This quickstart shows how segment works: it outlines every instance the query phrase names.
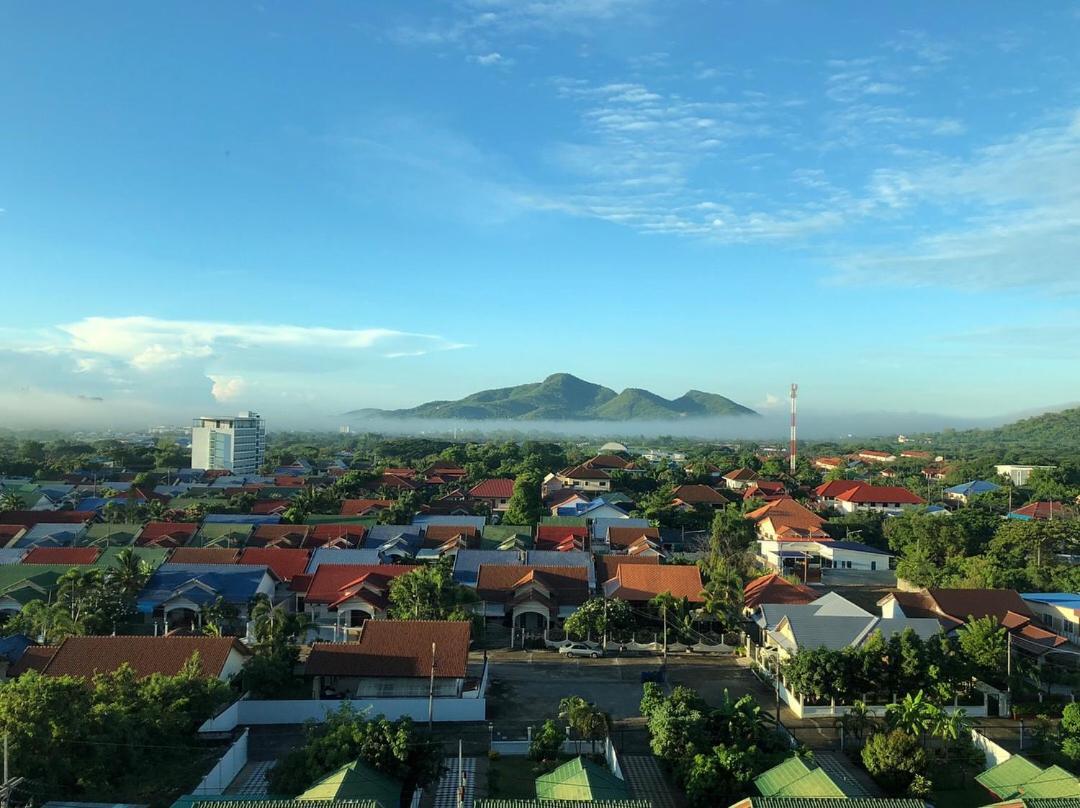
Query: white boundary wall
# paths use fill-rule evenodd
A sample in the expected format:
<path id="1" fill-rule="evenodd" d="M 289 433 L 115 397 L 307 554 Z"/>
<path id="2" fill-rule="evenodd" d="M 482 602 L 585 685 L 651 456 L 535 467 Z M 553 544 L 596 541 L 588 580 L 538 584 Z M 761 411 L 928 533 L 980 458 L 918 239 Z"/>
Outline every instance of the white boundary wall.
<path id="1" fill-rule="evenodd" d="M 1012 753 L 976 730 L 972 728 L 971 735 L 974 746 L 983 752 L 985 756 L 985 761 L 987 770 L 1007 760 L 1012 757 Z"/>
<path id="2" fill-rule="evenodd" d="M 255 700 L 244 698 L 231 705 L 218 715 L 204 723 L 199 732 L 218 732 L 231 731 L 238 726 L 257 725 L 303 724 L 308 721 L 325 722 L 328 713 L 335 712 L 347 701 L 358 713 L 374 716 L 381 714 L 392 720 L 408 717 L 418 722 L 426 722 L 428 718 L 428 698 L 412 698 L 356 700 Z M 433 721 L 438 722 L 478 722 L 486 719 L 486 698 L 435 698 L 433 706 Z"/>
<path id="3" fill-rule="evenodd" d="M 233 743 L 214 767 L 191 793 L 198 795 L 221 795 L 248 762 L 248 732 L 246 728 L 238 739 Z"/>

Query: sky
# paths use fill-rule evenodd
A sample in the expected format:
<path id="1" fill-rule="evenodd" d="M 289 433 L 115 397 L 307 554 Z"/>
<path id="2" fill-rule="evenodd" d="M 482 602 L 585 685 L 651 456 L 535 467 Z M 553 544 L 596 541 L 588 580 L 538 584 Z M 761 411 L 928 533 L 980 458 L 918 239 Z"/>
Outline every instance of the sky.
<path id="1" fill-rule="evenodd" d="M 577 0 L 450 0 L 446 2 L 0 2 L 0 285 L 5 303 L 0 336 L 0 424 L 185 423 L 194 415 L 256 409 L 274 425 L 304 425 L 362 407 L 403 407 L 568 372 L 615 389 L 640 386 L 673 398 L 692 388 L 723 394 L 762 412 L 782 412 L 790 382 L 799 382 L 802 412 L 917 412 L 983 418 L 1076 402 L 1080 374 L 1080 3 Z"/>

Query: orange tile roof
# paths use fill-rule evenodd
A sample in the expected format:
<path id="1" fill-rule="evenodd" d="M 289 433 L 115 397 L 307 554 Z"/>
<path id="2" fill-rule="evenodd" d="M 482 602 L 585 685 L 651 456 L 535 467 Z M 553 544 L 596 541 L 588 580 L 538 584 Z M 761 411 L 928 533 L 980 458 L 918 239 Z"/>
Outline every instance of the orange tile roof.
<path id="1" fill-rule="evenodd" d="M 7 674 L 8 678 L 14 678 L 30 670 L 42 672 L 53 657 L 58 647 L 54 645 L 43 645 L 39 646 L 28 646 L 21 657 L 9 667 Z"/>
<path id="2" fill-rule="evenodd" d="M 305 549 L 270 547 L 263 548 L 255 547 L 248 547 L 242 551 L 238 563 L 251 565 L 266 566 L 283 582 L 289 582 L 297 575 L 304 573 L 310 558 L 310 551 Z"/>
<path id="3" fill-rule="evenodd" d="M 622 564 L 617 567 L 615 578 L 605 583 L 605 592 L 608 596 L 633 601 L 647 601 L 664 592 L 669 592 L 676 598 L 686 597 L 691 602 L 699 603 L 703 601 L 702 593 L 703 584 L 698 567 L 690 565 L 630 565 Z"/>
<path id="4" fill-rule="evenodd" d="M 224 548 L 179 547 L 175 548 L 165 564 L 205 564 L 224 565 L 237 564 L 240 556 L 240 549 Z"/>
<path id="5" fill-rule="evenodd" d="M 756 523 L 771 518 L 774 529 L 786 527 L 810 531 L 819 530 L 825 521 L 822 517 L 802 505 L 790 497 L 784 497 L 768 503 L 748 513 L 745 518 L 752 520 Z"/>
<path id="6" fill-rule="evenodd" d="M 598 581 L 605 582 L 615 577 L 619 567 L 626 564 L 636 564 L 659 565 L 659 558 L 655 556 L 605 555 L 595 556 L 596 576 Z"/>
<path id="7" fill-rule="evenodd" d="M 508 498 L 512 496 L 514 485 L 514 480 L 505 478 L 491 479 L 483 481 L 468 491 L 469 496 L 476 498 Z"/>
<path id="8" fill-rule="evenodd" d="M 685 484 L 677 487 L 673 493 L 673 499 L 677 499 L 691 505 L 701 504 L 706 505 L 725 505 L 730 501 L 714 489 L 708 486 L 699 484 Z"/>
<path id="9" fill-rule="evenodd" d="M 195 523 L 152 521 L 144 525 L 136 540 L 136 545 L 141 546 L 155 545 L 176 547 L 187 543 L 199 529 L 199 524 Z"/>
<path id="10" fill-rule="evenodd" d="M 390 507 L 394 501 L 387 499 L 375 499 L 367 498 L 365 499 L 347 499 L 343 500 L 340 508 L 339 515 L 346 516 L 361 516 L 373 510 L 377 511 Z"/>
<path id="11" fill-rule="evenodd" d="M 320 564 L 313 575 L 304 598 L 309 602 L 331 604 L 338 602 L 347 592 L 360 588 L 360 581 L 365 582 L 378 589 L 388 589 L 390 580 L 398 576 L 406 574 L 418 568 L 411 565 L 376 565 Z"/>
<path id="12" fill-rule="evenodd" d="M 587 600 L 589 595 L 588 570 L 584 567 L 537 567 L 518 565 L 491 565 L 481 564 L 478 573 L 477 594 L 481 600 L 496 603 L 505 602 L 513 596 L 514 591 L 529 574 L 538 575 L 540 582 L 550 589 L 561 605 L 579 605 Z"/>
<path id="13" fill-rule="evenodd" d="M 806 604 L 811 602 L 819 597 L 818 593 L 804 585 L 791 583 L 775 572 L 755 579 L 747 583 L 744 588 L 744 603 L 746 608 L 752 609 L 762 604 L 780 604 L 793 605 Z"/>

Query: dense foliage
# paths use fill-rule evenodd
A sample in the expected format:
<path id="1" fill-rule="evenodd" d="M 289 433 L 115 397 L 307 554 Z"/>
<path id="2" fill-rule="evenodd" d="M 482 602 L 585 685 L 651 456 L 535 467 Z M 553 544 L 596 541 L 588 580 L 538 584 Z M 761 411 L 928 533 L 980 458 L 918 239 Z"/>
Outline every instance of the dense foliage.
<path id="1" fill-rule="evenodd" d="M 309 723 L 305 729 L 305 744 L 291 750 L 279 759 L 268 775 L 269 793 L 290 796 L 297 795 L 328 774 L 359 758 L 373 768 L 403 783 L 407 793 L 414 787 L 422 787 L 437 779 L 441 766 L 440 744 L 419 732 L 411 720 L 407 718 L 391 721 L 380 715 L 366 720 L 346 701 L 339 710 L 329 713 L 322 724 Z"/>
<path id="2" fill-rule="evenodd" d="M 128 666 L 89 680 L 73 677 L 45 677 L 32 671 L 0 685 L 0 730 L 10 738 L 11 770 L 31 782 L 36 802 L 53 799 L 169 805 L 174 798 L 194 787 L 221 750 L 200 747 L 197 728 L 232 696 L 227 684 L 202 676 L 198 659 L 193 657 L 176 676 L 153 675 L 139 680 Z"/>

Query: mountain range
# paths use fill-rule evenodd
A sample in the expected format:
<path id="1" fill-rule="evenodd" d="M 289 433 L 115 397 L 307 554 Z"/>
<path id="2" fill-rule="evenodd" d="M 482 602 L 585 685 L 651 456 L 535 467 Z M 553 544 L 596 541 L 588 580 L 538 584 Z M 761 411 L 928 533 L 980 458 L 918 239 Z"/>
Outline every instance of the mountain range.
<path id="1" fill-rule="evenodd" d="M 394 410 L 364 409 L 350 411 L 345 415 L 359 418 L 372 417 L 483 420 L 566 420 L 637 421 L 726 416 L 757 416 L 755 411 L 721 395 L 692 390 L 675 399 L 670 400 L 642 388 L 627 388 L 620 393 L 565 373 L 556 373 L 539 382 L 481 391 L 455 401 L 432 401 L 411 408 Z"/>

